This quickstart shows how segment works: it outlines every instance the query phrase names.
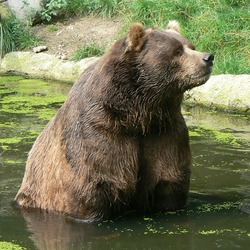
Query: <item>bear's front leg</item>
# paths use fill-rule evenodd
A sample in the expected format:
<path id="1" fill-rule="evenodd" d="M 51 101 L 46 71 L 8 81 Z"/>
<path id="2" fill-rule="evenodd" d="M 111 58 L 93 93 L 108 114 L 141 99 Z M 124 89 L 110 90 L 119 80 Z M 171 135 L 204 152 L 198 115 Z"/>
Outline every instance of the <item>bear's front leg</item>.
<path id="1" fill-rule="evenodd" d="M 154 190 L 153 195 L 153 201 L 152 208 L 155 210 L 177 210 L 182 208 L 186 206 L 187 204 L 189 188 L 190 179 L 190 175 L 188 172 L 184 177 L 183 175 L 183 180 L 182 180 L 178 182 L 172 182 L 163 180 L 159 181 Z"/>
<path id="2" fill-rule="evenodd" d="M 191 170 L 191 152 L 189 144 L 189 140 L 187 130 L 185 124 L 182 124 L 169 131 L 161 134 L 146 136 L 143 140 L 143 163 L 141 167 L 143 168 L 141 179 L 142 184 L 140 188 L 146 190 L 149 194 L 151 206 L 152 209 L 163 210 L 175 210 L 184 207 L 187 203 L 189 189 Z M 151 180 L 150 190 L 148 187 L 150 185 L 144 185 L 143 183 L 147 184 Z"/>
<path id="3" fill-rule="evenodd" d="M 117 188 L 115 183 L 113 183 L 99 179 L 99 181 L 97 176 L 92 182 L 85 186 L 84 195 L 79 194 L 81 193 L 76 192 L 72 195 L 74 198 L 72 202 L 76 204 L 75 209 L 70 211 L 67 215 L 72 218 L 86 222 L 96 222 L 116 217 L 118 215 L 127 208 L 129 203 L 128 201 L 130 194 L 118 189 Z"/>
<path id="4" fill-rule="evenodd" d="M 66 155 L 68 163 L 74 173 L 73 186 L 71 182 L 67 189 L 70 197 L 74 197 L 73 201 L 70 201 L 71 206 L 67 213 L 73 217 L 88 221 L 97 221 L 114 217 L 124 210 L 128 206 L 130 198 L 134 193 L 136 187 L 138 167 L 139 163 L 138 156 L 138 145 L 137 140 L 133 137 L 108 132 L 98 127 L 98 129 L 89 126 L 87 130 L 71 133 L 66 131 L 64 136 L 68 138 L 66 145 Z"/>

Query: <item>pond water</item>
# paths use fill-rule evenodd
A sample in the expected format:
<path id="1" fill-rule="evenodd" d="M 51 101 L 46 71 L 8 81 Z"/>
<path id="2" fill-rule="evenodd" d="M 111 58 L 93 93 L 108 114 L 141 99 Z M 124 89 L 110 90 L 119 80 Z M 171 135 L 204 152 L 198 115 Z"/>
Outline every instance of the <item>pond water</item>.
<path id="1" fill-rule="evenodd" d="M 27 155 L 35 139 L 48 121 L 55 113 L 65 99 L 71 85 L 17 77 L 11 77 L 1 76 L 0 81 L 0 249 L 61 249 L 190 249 L 194 250 L 227 249 L 249 249 L 250 237 L 250 120 L 248 116 L 229 114 L 203 109 L 199 107 L 185 107 L 184 111 L 186 120 L 190 131 L 190 137 L 193 154 L 193 170 L 188 208 L 175 212 L 165 212 L 147 215 L 129 213 L 117 219 L 96 224 L 84 224 L 72 222 L 57 214 L 51 213 L 43 214 L 39 212 L 25 213 L 13 207 L 12 202 L 21 183 L 23 177 Z"/>

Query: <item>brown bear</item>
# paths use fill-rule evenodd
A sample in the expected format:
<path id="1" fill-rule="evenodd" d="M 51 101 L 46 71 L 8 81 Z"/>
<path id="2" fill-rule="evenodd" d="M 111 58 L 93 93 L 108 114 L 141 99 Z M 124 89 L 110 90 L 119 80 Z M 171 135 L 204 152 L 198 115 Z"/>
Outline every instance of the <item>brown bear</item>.
<path id="1" fill-rule="evenodd" d="M 74 218 L 89 222 L 106 219 L 116 216 L 129 209 L 141 209 L 145 211 L 160 210 L 172 210 L 181 208 L 186 205 L 189 191 L 191 158 L 188 131 L 181 110 L 183 94 L 187 90 L 205 83 L 208 79 L 212 70 L 214 55 L 195 51 L 194 45 L 179 34 L 179 24 L 175 21 L 171 21 L 167 30 L 159 30 L 154 28 L 146 29 L 140 24 L 132 24 L 128 36 L 116 42 L 107 54 L 88 68 L 73 86 L 66 101 L 55 116 L 47 125 L 34 144 L 29 154 L 24 178 L 20 189 L 15 199 L 21 207 L 60 211 Z"/>

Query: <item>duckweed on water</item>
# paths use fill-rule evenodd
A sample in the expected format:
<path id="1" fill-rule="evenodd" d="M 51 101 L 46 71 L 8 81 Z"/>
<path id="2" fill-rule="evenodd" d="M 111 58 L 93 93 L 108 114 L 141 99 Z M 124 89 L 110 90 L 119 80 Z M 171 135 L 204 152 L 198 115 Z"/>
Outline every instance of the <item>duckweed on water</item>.
<path id="1" fill-rule="evenodd" d="M 5 242 L 0 242 L 0 249 L 9 250 L 25 250 L 26 248 L 20 246 L 10 242 L 7 242 L 3 241 Z"/>
<path id="2" fill-rule="evenodd" d="M 248 234 L 246 234 L 246 231 L 234 228 L 232 229 L 225 228 L 227 229 L 218 229 L 202 230 L 198 231 L 199 234 L 204 235 L 223 235 L 221 234 L 225 235 L 226 233 L 231 234 L 245 235 L 245 233 L 248 237 Z"/>
<path id="3" fill-rule="evenodd" d="M 218 215 L 218 213 L 225 214 L 233 212 L 237 210 L 241 204 L 240 200 L 233 202 L 224 202 L 220 204 L 208 202 L 208 203 L 198 205 L 193 208 L 187 209 L 183 209 L 173 212 L 167 212 L 163 214 L 160 213 L 158 215 L 151 217 L 142 217 L 137 221 L 137 225 L 131 228 L 127 226 L 126 219 L 120 221 L 120 224 L 117 229 L 117 224 L 112 221 L 106 221 L 98 224 L 98 226 L 109 229 L 114 232 L 118 232 L 121 234 L 130 235 L 131 233 L 135 234 L 137 233 L 141 235 L 167 235 L 171 236 L 178 235 L 190 234 L 201 235 L 218 235 L 233 234 L 237 234 L 243 237 L 249 236 L 249 232 L 243 229 L 237 228 L 221 228 L 217 224 L 218 228 L 212 228 L 206 229 L 209 225 L 196 229 L 192 228 L 192 225 L 186 224 L 181 225 L 176 218 L 178 217 L 208 214 Z M 161 220 L 162 216 L 164 214 L 164 220 Z M 174 223 L 171 222 L 173 218 Z M 124 226 L 122 221 L 124 221 Z"/>
<path id="4" fill-rule="evenodd" d="M 7 138 L 1 139 L 0 137 L 0 145 L 1 143 L 10 144 L 16 144 L 22 141 L 24 139 L 21 137 L 13 137 L 11 138 Z"/>
<path id="5" fill-rule="evenodd" d="M 66 98 L 66 96 L 71 86 L 37 79 L 25 79 L 24 77 L 16 76 L 1 76 L 0 93 L 0 102 L 1 108 L 0 116 L 1 122 L 0 126 L 1 130 L 0 146 L 4 151 L 16 148 L 24 142 L 33 142 L 45 125 L 55 114 Z"/>
<path id="6" fill-rule="evenodd" d="M 189 133 L 190 137 L 200 137 L 204 136 L 216 141 L 219 143 L 227 143 L 231 145 L 237 147 L 239 147 L 243 144 L 241 143 L 245 144 L 245 143 L 250 146 L 250 143 L 246 141 L 236 137 L 235 138 L 234 131 L 224 131 L 218 130 L 211 128 L 203 126 L 199 126 L 197 127 L 192 127 L 189 129 Z"/>
<path id="7" fill-rule="evenodd" d="M 56 113 L 56 111 L 66 99 L 66 94 L 58 94 L 53 85 L 53 83 L 40 80 L 36 79 L 26 79 L 19 77 L 2 77 L 4 84 L 0 84 L 0 93 L 2 108 L 1 107 L 2 112 L 18 114 L 37 114 L 41 119 L 48 120 Z"/>
<path id="8" fill-rule="evenodd" d="M 197 208 L 199 214 L 200 213 L 206 213 L 222 211 L 222 210 L 237 209 L 241 203 L 238 201 L 236 202 L 225 202 L 221 204 L 213 204 L 209 203 L 203 204 Z"/>

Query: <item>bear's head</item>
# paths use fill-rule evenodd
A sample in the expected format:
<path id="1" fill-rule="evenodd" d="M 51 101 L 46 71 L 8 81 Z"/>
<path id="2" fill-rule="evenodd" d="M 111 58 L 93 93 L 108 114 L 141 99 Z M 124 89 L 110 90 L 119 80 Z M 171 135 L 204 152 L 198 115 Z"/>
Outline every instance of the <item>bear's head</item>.
<path id="1" fill-rule="evenodd" d="M 166 30 L 159 30 L 154 28 L 146 29 L 140 24 L 136 23 L 131 26 L 127 37 L 116 42 L 108 53 L 103 58 L 95 71 L 95 81 L 97 84 L 95 94 L 101 99 L 108 114 L 111 114 L 112 118 L 128 128 L 141 127 L 143 131 L 149 130 L 151 125 L 159 123 L 161 127 L 166 126 L 161 124 L 165 122 L 171 114 L 175 116 L 180 109 L 181 102 L 183 98 L 183 93 L 187 90 L 205 83 L 208 79 L 212 71 L 214 55 L 196 51 L 194 45 L 180 34 L 180 27 L 177 21 L 170 21 Z"/>
<path id="2" fill-rule="evenodd" d="M 159 87 L 161 86 L 162 91 L 166 90 L 171 93 L 176 92 L 182 92 L 205 83 L 208 79 L 212 71 L 214 56 L 211 54 L 200 52 L 195 50 L 195 46 L 187 39 L 180 35 L 180 27 L 178 21 L 170 21 L 166 30 L 148 29 L 145 30 L 141 24 L 134 24 L 131 26 L 129 34 L 127 38 L 127 46 L 125 50 L 125 54 L 136 54 L 140 69 L 140 77 L 146 79 Z"/>

